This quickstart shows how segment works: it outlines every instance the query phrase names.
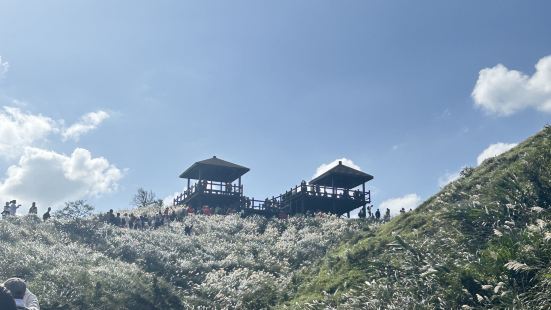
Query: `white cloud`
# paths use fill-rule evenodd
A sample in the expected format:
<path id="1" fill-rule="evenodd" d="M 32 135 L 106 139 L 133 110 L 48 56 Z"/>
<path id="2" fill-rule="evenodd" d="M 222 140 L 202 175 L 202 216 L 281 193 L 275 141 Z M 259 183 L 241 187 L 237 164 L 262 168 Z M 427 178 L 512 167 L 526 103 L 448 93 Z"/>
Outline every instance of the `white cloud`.
<path id="1" fill-rule="evenodd" d="M 3 61 L 2 57 L 0 55 L 0 78 L 1 80 L 5 76 L 9 69 L 9 63 L 7 61 Z"/>
<path id="2" fill-rule="evenodd" d="M 503 153 L 508 151 L 517 145 L 517 143 L 509 143 L 511 144 L 503 143 L 495 143 L 497 144 L 492 144 L 485 149 L 482 153 L 478 155 L 477 160 L 477 165 L 479 165 L 485 160 L 489 158 L 497 156 Z"/>
<path id="3" fill-rule="evenodd" d="M 342 164 L 358 170 L 362 169 L 351 160 L 346 158 L 341 158 L 333 161 L 329 163 L 320 165 L 316 170 L 316 171 L 312 179 L 317 177 L 334 167 L 338 165 L 341 160 Z"/>
<path id="4" fill-rule="evenodd" d="M 551 113 L 551 55 L 539 60 L 535 67 L 536 69 L 535 73 L 531 76 L 515 70 L 510 70 L 500 63 L 494 67 L 482 69 L 479 73 L 478 79 L 471 95 L 474 99 L 475 105 L 493 114 L 501 116 L 507 116 L 527 108 L 534 108 L 540 111 Z"/>
<path id="5" fill-rule="evenodd" d="M 460 173 L 463 168 L 462 169 L 452 172 L 447 172 L 442 176 L 438 178 L 438 186 L 442 188 L 443 187 L 452 182 L 456 180 L 460 177 Z"/>
<path id="6" fill-rule="evenodd" d="M 118 182 L 124 174 L 117 167 L 111 164 L 103 157 L 93 158 L 88 149 L 76 148 L 70 156 L 43 149 L 27 147 L 18 163 L 9 167 L 5 178 L 0 184 L 0 196 L 9 199 L 16 199 L 26 205 L 35 200 L 40 206 L 59 206 L 66 201 L 98 196 L 117 190 Z"/>
<path id="7" fill-rule="evenodd" d="M 422 201 L 420 196 L 414 193 L 413 193 L 400 197 L 388 199 L 382 202 L 379 208 L 381 212 L 381 215 L 384 215 L 386 208 L 390 209 L 391 215 L 399 214 L 400 210 L 402 207 L 409 211 L 409 209 L 415 209 L 420 205 Z"/>
<path id="8" fill-rule="evenodd" d="M 80 120 L 72 125 L 68 128 L 63 130 L 62 135 L 64 141 L 70 139 L 78 141 L 81 135 L 86 133 L 97 128 L 103 121 L 110 117 L 107 112 L 100 110 L 96 112 L 92 112 L 82 116 Z"/>
<path id="9" fill-rule="evenodd" d="M 45 139 L 51 133 L 57 131 L 57 123 L 50 118 L 40 115 L 34 115 L 22 112 L 19 108 L 13 107 L 3 107 L 3 110 L 0 110 L 0 156 L 9 159 L 13 159 L 21 155 L 25 147 L 30 146 Z"/>

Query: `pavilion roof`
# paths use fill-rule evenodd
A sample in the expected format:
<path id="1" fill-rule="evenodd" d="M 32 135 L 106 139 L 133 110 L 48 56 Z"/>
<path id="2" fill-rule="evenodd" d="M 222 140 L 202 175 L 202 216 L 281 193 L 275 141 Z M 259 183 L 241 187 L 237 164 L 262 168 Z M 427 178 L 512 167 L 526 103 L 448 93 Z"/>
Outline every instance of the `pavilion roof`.
<path id="1" fill-rule="evenodd" d="M 350 189 L 358 186 L 373 179 L 373 176 L 353 168 L 343 165 L 341 161 L 339 161 L 339 164 L 331 169 L 310 181 L 309 183 L 314 185 L 329 186 L 342 188 L 346 188 Z"/>
<path id="2" fill-rule="evenodd" d="M 234 181 L 249 171 L 251 169 L 220 159 L 213 155 L 213 157 L 205 160 L 199 161 L 195 163 L 182 173 L 179 177 L 199 180 L 199 179 L 212 181 L 225 182 L 232 182 Z"/>

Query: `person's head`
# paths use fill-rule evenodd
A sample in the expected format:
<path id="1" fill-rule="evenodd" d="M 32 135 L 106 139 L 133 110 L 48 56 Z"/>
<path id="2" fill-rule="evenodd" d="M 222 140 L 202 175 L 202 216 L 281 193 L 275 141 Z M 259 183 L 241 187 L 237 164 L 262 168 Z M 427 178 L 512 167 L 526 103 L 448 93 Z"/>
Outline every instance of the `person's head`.
<path id="1" fill-rule="evenodd" d="M 19 278 L 10 278 L 4 282 L 4 286 L 10 291 L 13 298 L 16 299 L 23 299 L 24 296 L 27 288 L 25 283 L 23 279 Z"/>
<path id="2" fill-rule="evenodd" d="M 48 207 L 47 211 L 50 212 L 51 211 L 51 207 Z"/>
<path id="3" fill-rule="evenodd" d="M 10 291 L 2 285 L 0 285 L 0 309 L 7 310 L 17 310 L 16 305 L 14 299 L 10 293 Z"/>
<path id="4" fill-rule="evenodd" d="M 35 207 L 36 206 L 36 202 L 32 202 L 32 207 Z"/>

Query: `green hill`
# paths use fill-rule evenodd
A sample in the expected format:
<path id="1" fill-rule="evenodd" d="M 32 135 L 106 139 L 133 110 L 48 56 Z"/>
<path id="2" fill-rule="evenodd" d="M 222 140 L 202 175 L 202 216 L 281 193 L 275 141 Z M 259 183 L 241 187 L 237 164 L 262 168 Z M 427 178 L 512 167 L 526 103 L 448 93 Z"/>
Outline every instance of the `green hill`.
<path id="1" fill-rule="evenodd" d="M 551 128 L 547 127 L 539 133 L 505 154 L 486 161 L 476 169 L 465 169 L 460 179 L 450 184 L 416 210 L 397 217 L 383 225 L 331 217 L 293 217 L 288 220 L 266 219 L 261 217 L 217 216 L 190 216 L 155 230 L 131 230 L 102 223 L 98 218 L 54 219 L 45 223 L 34 217 L 25 216 L 0 220 L 0 280 L 17 275 L 26 278 L 30 289 L 40 298 L 42 309 L 182 309 L 190 308 L 245 309 L 281 308 L 286 309 L 451 309 L 489 308 L 546 309 L 551 303 L 551 224 Z M 193 225 L 193 236 L 184 235 L 184 225 Z M 133 212 L 153 213 L 158 210 L 144 208 Z"/>
<path id="2" fill-rule="evenodd" d="M 543 130 L 503 155 L 487 160 L 476 169 L 468 168 L 463 171 L 460 179 L 448 185 L 412 212 L 397 217 L 355 242 L 348 242 L 331 252 L 311 269 L 296 277 L 294 295 L 282 308 L 330 309 L 430 309 L 485 308 L 548 309 L 551 305 L 551 126 Z"/>

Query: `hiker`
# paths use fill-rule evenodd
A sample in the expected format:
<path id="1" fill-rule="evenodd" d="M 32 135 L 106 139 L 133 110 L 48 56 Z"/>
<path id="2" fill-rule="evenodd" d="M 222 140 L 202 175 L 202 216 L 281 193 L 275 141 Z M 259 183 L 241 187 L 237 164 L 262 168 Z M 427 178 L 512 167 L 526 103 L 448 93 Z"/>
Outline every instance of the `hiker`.
<path id="1" fill-rule="evenodd" d="M 128 223 L 128 213 L 124 213 L 123 217 L 121 219 L 121 227 L 126 228 Z"/>
<path id="2" fill-rule="evenodd" d="M 120 227 L 121 225 L 121 217 L 120 213 L 117 213 L 115 218 L 114 219 L 114 225 Z"/>
<path id="3" fill-rule="evenodd" d="M 51 211 L 51 207 L 48 207 L 47 212 L 43 214 L 43 221 L 45 221 L 51 218 L 50 211 Z"/>
<path id="4" fill-rule="evenodd" d="M 12 296 L 9 290 L 2 285 L 0 285 L 0 309 L 5 310 L 17 310 L 17 309 L 14 298 Z"/>
<path id="5" fill-rule="evenodd" d="M 177 214 L 175 210 L 173 209 L 170 215 L 170 221 L 174 221 L 173 222 L 177 220 Z"/>
<path id="6" fill-rule="evenodd" d="M 17 278 L 10 278 L 4 282 L 4 286 L 10 291 L 15 302 L 17 309 L 38 310 L 40 309 L 37 297 L 28 290 L 26 284 L 23 279 Z"/>
<path id="7" fill-rule="evenodd" d="M 375 213 L 375 217 L 378 221 L 379 220 L 381 215 L 379 209 L 377 209 Z"/>
<path id="8" fill-rule="evenodd" d="M 9 209 L 10 213 L 10 215 L 15 216 L 18 208 L 20 207 L 20 205 L 16 205 L 16 200 L 12 200 L 10 203 Z"/>
<path id="9" fill-rule="evenodd" d="M 403 206 L 400 210 L 401 215 L 402 214 L 406 212 L 406 211 L 404 207 Z"/>
<path id="10" fill-rule="evenodd" d="M 390 219 L 390 210 L 388 207 L 385 212 L 384 220 L 387 221 L 391 220 Z"/>
<path id="11" fill-rule="evenodd" d="M 113 209 L 110 209 L 108 213 L 107 214 L 107 219 L 108 223 L 113 224 L 115 223 L 115 215 Z"/>
<path id="12" fill-rule="evenodd" d="M 6 202 L 6 205 L 5 205 L 3 210 L 1 214 L 3 219 L 7 218 L 10 214 L 9 207 L 9 202 Z"/>
<path id="13" fill-rule="evenodd" d="M 370 204 L 368 207 L 367 205 L 367 209 L 369 217 L 370 218 L 374 217 L 373 216 L 372 210 L 371 212 L 372 207 Z"/>
<path id="14" fill-rule="evenodd" d="M 190 236 L 191 236 L 193 225 L 185 225 L 184 231 L 185 233 L 185 235 Z"/>
<path id="15" fill-rule="evenodd" d="M 365 208 L 361 208 L 361 209 L 358 214 L 358 217 L 361 219 L 365 219 L 366 217 L 366 213 L 364 209 Z"/>
<path id="16" fill-rule="evenodd" d="M 36 202 L 32 202 L 32 206 L 29 208 L 29 212 L 28 212 L 31 216 L 31 214 L 33 215 L 37 215 L 37 211 Z"/>

